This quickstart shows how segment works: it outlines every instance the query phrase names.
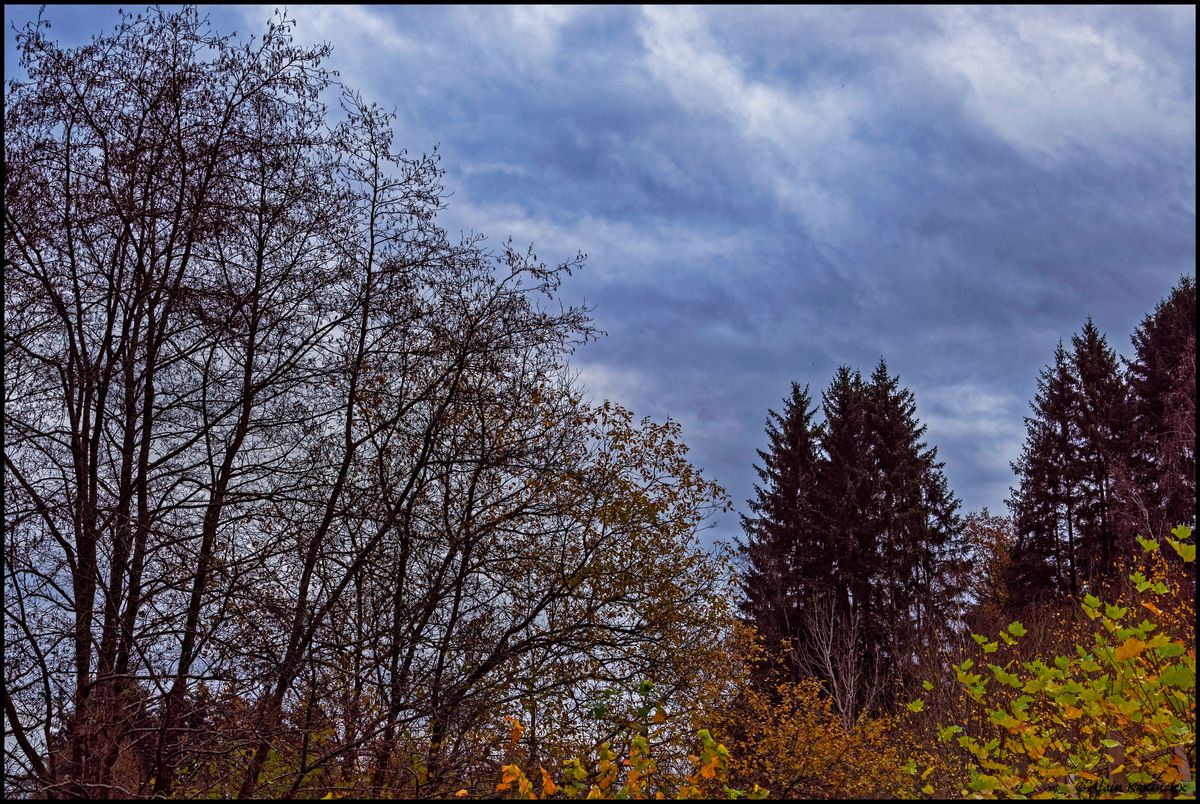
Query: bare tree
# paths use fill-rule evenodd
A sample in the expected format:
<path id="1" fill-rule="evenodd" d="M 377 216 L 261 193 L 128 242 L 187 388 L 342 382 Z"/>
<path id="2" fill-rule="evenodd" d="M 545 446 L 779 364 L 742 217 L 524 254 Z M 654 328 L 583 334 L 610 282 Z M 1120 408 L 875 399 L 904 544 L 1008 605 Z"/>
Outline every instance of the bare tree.
<path id="1" fill-rule="evenodd" d="M 695 545 L 695 530 L 722 494 L 688 465 L 675 423 L 637 422 L 620 406 L 587 403 L 566 369 L 571 351 L 595 334 L 586 310 L 560 302 L 559 286 L 584 258 L 549 265 L 509 244 L 491 250 L 480 235 L 452 243 L 435 222 L 444 199 L 438 160 L 394 151 L 390 115 L 341 87 L 320 67 L 330 49 L 297 47 L 284 15 L 248 45 L 214 33 L 194 9 L 123 16 L 116 30 L 79 49 L 62 49 L 37 21 L 17 37 L 28 81 L 8 85 L 5 114 L 5 709 L 9 791 L 54 797 L 293 796 L 335 789 L 366 795 L 438 795 L 460 775 L 490 770 L 480 730 L 533 695 L 574 701 L 599 684 L 642 678 L 685 679 L 690 671 L 681 649 L 699 646 L 717 610 L 716 567 Z M 324 99 L 341 103 L 340 122 L 331 125 Z"/>
<path id="2" fill-rule="evenodd" d="M 861 713 L 868 712 L 876 705 L 885 686 L 878 658 L 864 655 L 862 636 L 861 611 L 856 608 L 850 612 L 839 611 L 834 595 L 819 595 L 814 597 L 804 609 L 803 624 L 808 639 L 793 642 L 794 662 L 809 675 L 822 680 L 845 729 L 851 730 Z"/>

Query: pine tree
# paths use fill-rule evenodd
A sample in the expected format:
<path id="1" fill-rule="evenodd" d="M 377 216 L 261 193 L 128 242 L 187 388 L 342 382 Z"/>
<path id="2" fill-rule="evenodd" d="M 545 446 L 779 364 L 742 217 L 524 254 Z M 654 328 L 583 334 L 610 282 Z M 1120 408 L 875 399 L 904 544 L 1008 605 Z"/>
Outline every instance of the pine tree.
<path id="1" fill-rule="evenodd" d="M 820 427 L 812 421 L 815 412 L 807 389 L 793 382 L 790 397 L 785 399 L 782 413 L 769 410 L 767 422 L 768 448 L 757 452 L 762 464 L 754 467 L 763 485 L 755 484 L 755 498 L 747 502 L 752 515 L 741 517 L 745 538 L 737 543 L 746 568 L 741 584 L 743 598 L 740 605 L 744 619 L 755 625 L 768 648 L 779 648 L 798 638 L 803 618 L 803 603 L 814 594 L 808 564 L 819 561 L 822 548 L 813 526 L 812 502 Z M 793 652 L 784 647 L 783 654 L 791 656 Z"/>
<path id="2" fill-rule="evenodd" d="M 808 392 L 796 386 L 781 415 L 770 411 L 768 422 L 769 449 L 758 453 L 763 465 L 756 468 L 762 483 L 750 505 L 753 516 L 743 517 L 742 554 L 748 566 L 743 584 L 743 613 L 764 635 L 768 649 L 786 644 L 792 674 L 816 674 L 827 680 L 839 707 L 857 712 L 873 703 L 887 705 L 925 659 L 933 661 L 946 643 L 944 629 L 960 615 L 963 554 L 957 500 L 950 491 L 935 450 L 922 440 L 926 429 L 917 421 L 915 398 L 880 361 L 869 383 L 847 366 L 840 367 L 822 397 L 823 424 L 814 425 Z"/>
<path id="3" fill-rule="evenodd" d="M 841 613 L 862 612 L 865 622 L 870 623 L 874 601 L 869 593 L 868 576 L 860 570 L 875 564 L 873 526 L 868 518 L 873 496 L 872 482 L 873 474 L 867 448 L 868 428 L 866 387 L 859 372 L 841 365 L 823 396 L 823 413 L 822 454 L 814 496 L 817 527 L 829 544 L 830 562 L 823 570 Z"/>
<path id="4" fill-rule="evenodd" d="M 960 538 L 959 502 L 950 491 L 935 449 L 922 441 L 926 428 L 917 421 L 915 397 L 909 389 L 903 388 L 881 358 L 866 388 L 867 412 L 867 452 L 871 457 L 873 499 L 865 517 L 875 535 L 874 565 L 863 567 L 873 582 L 881 632 L 875 648 L 881 651 L 893 676 L 893 689 L 899 689 L 916 668 L 911 665 L 917 653 L 931 659 L 937 652 L 943 628 L 954 618 L 962 591 L 952 582 L 961 576 L 957 570 L 965 551 Z"/>
<path id="5" fill-rule="evenodd" d="M 1080 333 L 1072 338 L 1072 368 L 1078 384 L 1076 413 L 1078 442 L 1075 453 L 1080 481 L 1076 513 L 1081 575 L 1093 583 L 1111 579 L 1117 554 L 1133 546 L 1133 534 L 1128 513 L 1129 507 L 1118 495 L 1118 467 L 1132 451 L 1132 411 L 1129 403 L 1128 386 L 1120 372 L 1118 358 L 1089 317 Z"/>
<path id="6" fill-rule="evenodd" d="M 1019 480 L 1009 499 L 1016 537 L 1010 568 L 1010 597 L 1015 608 L 1063 594 L 1075 597 L 1079 588 L 1079 565 L 1075 533 L 1080 479 L 1076 452 L 1079 441 L 1077 408 L 1079 382 L 1063 344 L 1059 341 L 1052 365 L 1044 368 L 1039 375 L 1037 392 L 1031 405 L 1034 415 L 1026 418 L 1027 436 L 1021 456 L 1012 466 Z"/>
<path id="7" fill-rule="evenodd" d="M 1195 522 L 1196 320 L 1196 286 L 1193 278 L 1184 276 L 1152 313 L 1144 318 L 1132 337 L 1136 357 L 1127 369 L 1131 390 L 1137 449 L 1124 469 L 1137 514 L 1135 525 L 1145 536 L 1159 536 L 1175 525 Z"/>
<path id="8" fill-rule="evenodd" d="M 1180 405 L 1178 390 L 1168 392 L 1164 365 L 1194 367 L 1194 335 L 1190 363 L 1186 355 L 1187 333 L 1178 332 L 1184 320 L 1177 307 L 1159 305 L 1160 318 L 1149 317 L 1134 339 L 1145 359 L 1130 368 L 1135 389 L 1164 389 L 1174 397 L 1132 399 L 1129 381 L 1122 374 L 1118 358 L 1090 317 L 1071 341 L 1070 354 L 1059 341 L 1053 364 L 1042 371 L 1032 406 L 1035 415 L 1026 418 L 1027 436 L 1023 454 L 1013 466 L 1019 480 L 1009 500 L 1017 538 L 1010 566 L 1010 599 L 1016 607 L 1052 597 L 1074 598 L 1082 589 L 1094 592 L 1099 585 L 1115 580 L 1116 559 L 1133 549 L 1135 531 L 1151 523 L 1168 530 L 1166 508 L 1173 504 L 1176 517 L 1185 510 L 1190 515 L 1195 486 L 1177 470 L 1161 474 L 1160 465 L 1180 466 L 1193 456 L 1190 443 L 1173 451 L 1160 447 L 1165 443 L 1175 443 L 1165 422 L 1171 405 Z M 1188 424 L 1194 420 L 1194 384 L 1190 383 L 1190 410 L 1184 397 Z M 1187 493 L 1186 509 L 1161 488 Z"/>

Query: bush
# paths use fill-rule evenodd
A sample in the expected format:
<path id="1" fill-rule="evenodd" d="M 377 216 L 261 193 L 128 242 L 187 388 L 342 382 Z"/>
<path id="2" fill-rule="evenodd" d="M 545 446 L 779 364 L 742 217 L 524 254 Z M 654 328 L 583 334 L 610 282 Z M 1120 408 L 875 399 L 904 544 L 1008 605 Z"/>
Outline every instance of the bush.
<path id="1" fill-rule="evenodd" d="M 972 635 L 979 646 L 978 662 L 970 657 L 952 667 L 966 701 L 986 716 L 987 727 L 966 729 L 956 724 L 938 727 L 938 740 L 966 752 L 966 779 L 944 779 L 945 792 L 964 796 L 1062 798 L 1132 792 L 1148 796 L 1195 795 L 1195 600 L 1182 593 L 1180 573 L 1194 573 L 1195 549 L 1191 528 L 1179 527 L 1166 540 L 1183 562 L 1165 560 L 1156 541 L 1138 538 L 1148 555 L 1145 565 L 1130 575 L 1131 593 L 1116 604 L 1107 604 L 1088 593 L 1081 603 L 1084 615 L 1095 623 L 1089 640 L 1075 646 L 1074 655 L 1001 662 L 1027 630 L 1016 621 L 994 639 Z M 924 794 L 934 795 L 936 777 L 922 787 Z M 920 698 L 907 705 L 914 713 L 924 707 Z M 916 761 L 910 761 L 907 771 L 917 774 Z"/>

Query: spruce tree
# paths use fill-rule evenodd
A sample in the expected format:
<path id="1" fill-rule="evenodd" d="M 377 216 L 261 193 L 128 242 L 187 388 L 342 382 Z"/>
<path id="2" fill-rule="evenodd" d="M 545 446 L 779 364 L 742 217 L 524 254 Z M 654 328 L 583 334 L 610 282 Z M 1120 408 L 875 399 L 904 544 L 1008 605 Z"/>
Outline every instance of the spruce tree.
<path id="1" fill-rule="evenodd" d="M 822 453 L 814 496 L 816 526 L 830 546 L 830 561 L 824 572 L 827 584 L 836 601 L 838 611 L 844 615 L 854 611 L 862 613 L 866 623 L 874 622 L 871 616 L 874 602 L 869 592 L 869 576 L 861 570 L 874 564 L 873 526 L 868 517 L 874 492 L 872 487 L 873 473 L 867 447 L 868 429 L 866 388 L 858 371 L 841 365 L 823 396 L 822 408 L 824 417 L 821 443 Z"/>
<path id="2" fill-rule="evenodd" d="M 959 502 L 950 491 L 935 449 L 922 441 L 926 428 L 917 421 L 914 393 L 900 385 L 898 376 L 890 375 L 882 358 L 865 389 L 867 405 L 866 453 L 871 457 L 872 502 L 865 515 L 876 540 L 872 565 L 862 567 L 873 582 L 873 590 L 882 631 L 874 648 L 881 652 L 893 676 L 893 687 L 898 690 L 914 671 L 913 658 L 920 653 L 931 659 L 938 651 L 943 628 L 951 621 L 962 592 L 954 583 L 964 554 L 957 511 Z"/>
<path id="3" fill-rule="evenodd" d="M 763 464 L 756 469 L 762 482 L 749 506 L 754 516 L 743 517 L 745 540 L 739 544 L 747 567 L 743 584 L 743 614 L 759 628 L 769 650 L 784 646 L 792 673 L 853 674 L 858 700 L 837 702 L 856 711 L 871 704 L 887 706 L 925 659 L 934 660 L 947 643 L 945 629 L 958 618 L 964 550 L 959 535 L 958 500 L 951 493 L 935 450 L 923 441 L 925 429 L 917 420 L 915 398 L 881 362 L 867 383 L 857 371 L 842 365 L 822 397 L 823 424 L 814 424 L 808 393 L 796 386 L 781 415 L 770 411 L 768 422 L 769 449 L 758 452 Z M 846 689 L 845 678 L 826 678 L 831 689 Z M 831 642 L 827 635 L 842 632 Z"/>
<path id="4" fill-rule="evenodd" d="M 1090 318 L 1072 340 L 1069 356 L 1060 340 L 1053 363 L 1041 372 L 1022 454 L 1013 466 L 1018 481 L 1009 498 L 1016 538 L 1009 567 L 1009 601 L 1015 608 L 1056 596 L 1073 598 L 1081 592 L 1115 580 L 1118 558 L 1134 551 L 1136 533 L 1162 535 L 1178 524 L 1194 523 L 1195 481 L 1195 282 L 1186 276 L 1141 324 L 1132 337 L 1136 355 L 1123 376 L 1118 358 Z"/>
<path id="5" fill-rule="evenodd" d="M 1063 344 L 1059 340 L 1052 364 L 1040 371 L 1037 392 L 1031 406 L 1034 415 L 1025 419 L 1027 434 L 1021 457 L 1011 465 L 1019 480 L 1009 499 L 1016 537 L 1010 568 L 1010 599 L 1016 608 L 1064 594 L 1074 597 L 1079 590 L 1079 566 L 1075 533 L 1080 480 L 1079 463 L 1076 454 L 1079 441 L 1077 408 L 1079 382 Z"/>
<path id="6" fill-rule="evenodd" d="M 794 656 L 794 652 L 785 647 L 799 637 L 805 600 L 812 599 L 811 564 L 820 564 L 823 547 L 813 526 L 812 495 L 815 483 L 820 427 L 812 421 L 815 412 L 807 389 L 793 382 L 790 396 L 784 400 L 782 412 L 769 411 L 766 427 L 768 448 L 757 452 L 762 464 L 754 466 L 762 485 L 755 484 L 755 498 L 747 502 L 752 515 L 741 517 L 745 537 L 737 542 L 746 569 L 741 582 L 742 599 L 740 606 L 744 619 L 755 626 L 769 650 L 782 649 L 783 655 Z"/>
<path id="7" fill-rule="evenodd" d="M 1128 508 L 1118 493 L 1118 467 L 1132 451 L 1132 417 L 1127 384 L 1120 371 L 1118 358 L 1089 317 L 1080 333 L 1072 338 L 1072 368 L 1078 384 L 1076 413 L 1078 442 L 1075 453 L 1080 481 L 1076 511 L 1081 575 L 1093 583 L 1111 579 L 1118 553 L 1127 551 L 1133 543 Z"/>
<path id="8" fill-rule="evenodd" d="M 1126 474 L 1136 513 L 1135 526 L 1146 536 L 1160 536 L 1174 526 L 1195 522 L 1196 320 L 1196 287 L 1193 277 L 1184 276 L 1152 313 L 1144 318 L 1132 337 L 1136 357 L 1128 367 L 1137 447 L 1130 459 Z"/>

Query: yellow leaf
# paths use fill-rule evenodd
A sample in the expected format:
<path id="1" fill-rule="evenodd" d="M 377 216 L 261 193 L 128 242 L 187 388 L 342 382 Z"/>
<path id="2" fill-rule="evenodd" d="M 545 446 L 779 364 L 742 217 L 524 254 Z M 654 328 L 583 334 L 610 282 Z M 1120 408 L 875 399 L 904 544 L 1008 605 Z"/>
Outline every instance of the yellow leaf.
<path id="1" fill-rule="evenodd" d="M 464 788 L 457 791 L 453 794 L 457 797 L 464 797 L 468 795 L 468 790 Z"/>
<path id="2" fill-rule="evenodd" d="M 933 795 L 934 791 L 932 785 L 927 784 L 922 788 L 922 792 L 928 795 Z"/>
<path id="3" fill-rule="evenodd" d="M 1136 638 L 1132 637 L 1116 648 L 1114 655 L 1117 661 L 1121 661 L 1138 656 L 1148 648 L 1147 644 Z"/>

